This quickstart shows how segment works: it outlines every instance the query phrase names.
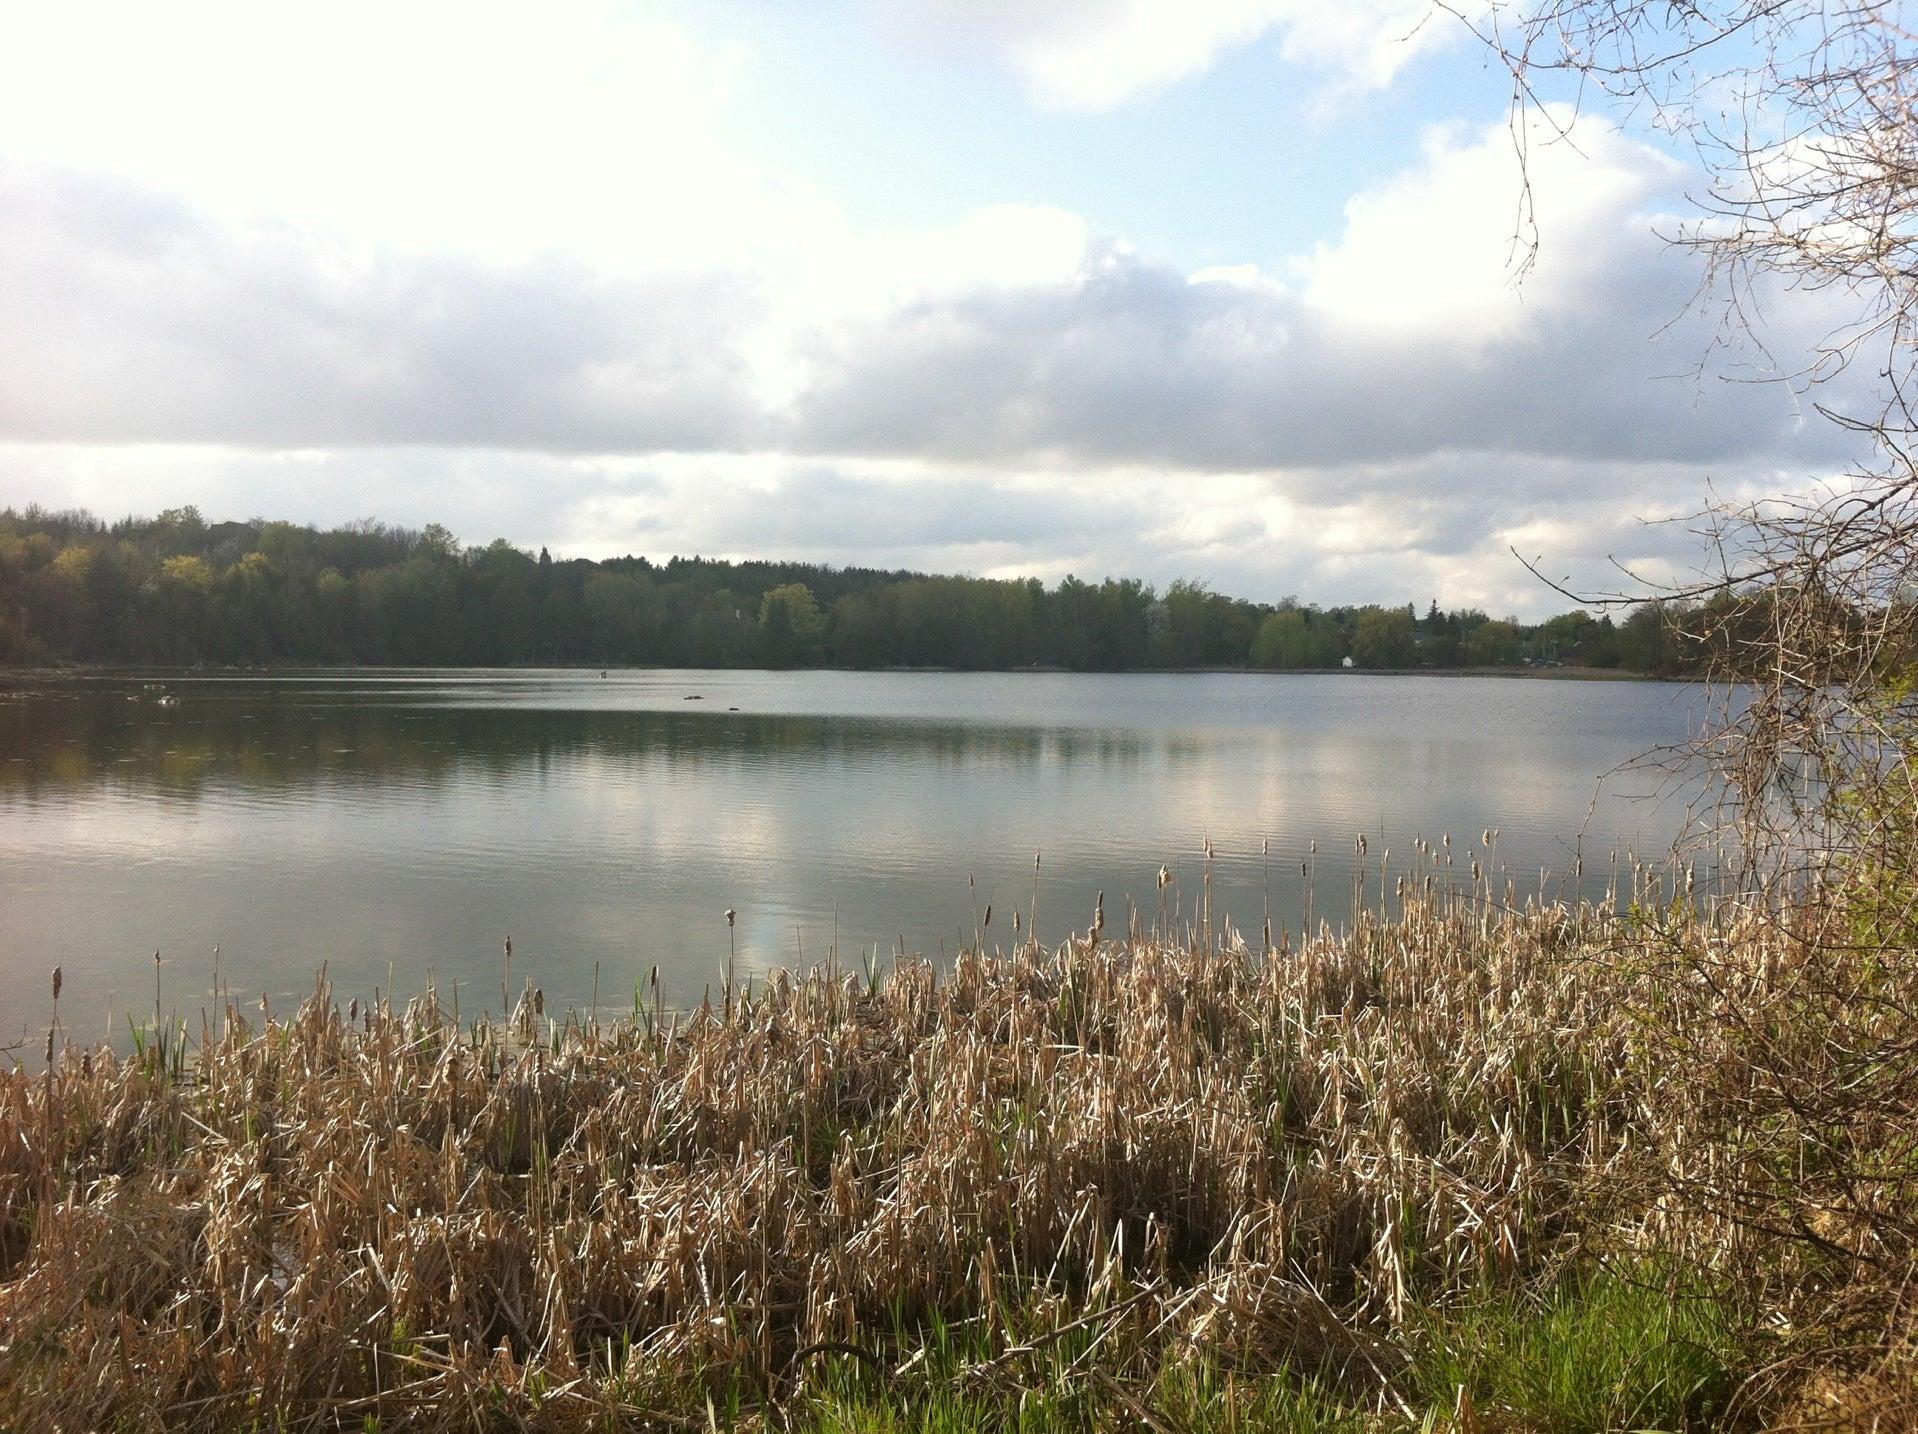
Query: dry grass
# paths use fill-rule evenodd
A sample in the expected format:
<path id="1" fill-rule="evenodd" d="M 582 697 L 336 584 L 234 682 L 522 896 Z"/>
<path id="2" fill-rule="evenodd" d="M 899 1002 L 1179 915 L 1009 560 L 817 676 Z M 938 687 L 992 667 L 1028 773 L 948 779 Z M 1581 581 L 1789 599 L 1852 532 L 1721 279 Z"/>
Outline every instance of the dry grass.
<path id="1" fill-rule="evenodd" d="M 615 1025 L 547 1019 L 530 991 L 507 1026 L 455 1027 L 430 993 L 401 1009 L 340 1010 L 323 985 L 295 1016 L 255 1026 L 231 1008 L 192 1044 L 63 1052 L 50 1068 L 0 1077 L 0 1425 L 36 1429 L 334 1426 L 599 1428 L 634 1419 L 704 1426 L 717 1408 L 779 1423 L 802 1418 L 824 1381 L 857 1375 L 885 1394 L 926 1375 L 925 1331 L 940 1328 L 970 1351 L 945 1385 L 1014 1387 L 1035 1375 L 1110 1383 L 1117 1411 L 1177 1370 L 1305 1377 L 1385 1421 L 1416 1416 L 1418 1333 L 1437 1312 L 1540 1286 L 1657 1233 L 1661 1222 L 1591 1195 L 1636 1187 L 1672 1153 L 1637 1011 L 1644 923 L 1554 905 L 1515 911 L 1417 889 L 1396 918 L 1264 954 L 1232 941 L 1074 940 L 1058 951 L 962 956 L 949 973 L 915 960 L 870 979 L 823 968 L 682 1016 L 644 1006 Z M 1772 952 L 1778 928 L 1725 915 L 1688 924 L 1694 938 Z"/>

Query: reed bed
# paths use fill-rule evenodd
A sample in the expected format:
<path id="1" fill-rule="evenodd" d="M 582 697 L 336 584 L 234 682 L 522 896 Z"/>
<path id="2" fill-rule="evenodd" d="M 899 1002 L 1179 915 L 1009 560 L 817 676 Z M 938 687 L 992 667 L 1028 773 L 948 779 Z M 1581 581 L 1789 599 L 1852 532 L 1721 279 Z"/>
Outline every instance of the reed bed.
<path id="1" fill-rule="evenodd" d="M 601 1428 L 818 1423 L 847 1398 L 1071 1388 L 1100 1390 L 1108 1424 L 1174 1427 L 1162 1391 L 1232 1379 L 1312 1393 L 1377 1424 L 1497 1428 L 1465 1387 L 1430 1389 L 1434 1320 L 1561 1285 L 1568 1273 L 1670 1247 L 1671 1210 L 1619 1198 L 1683 1152 L 1665 1113 L 1673 1076 L 1649 1064 L 1642 1020 L 1650 928 L 1613 910 L 1538 903 L 1516 910 L 1424 888 L 1401 891 L 1401 910 L 1299 943 L 1088 930 L 1056 948 L 962 953 L 947 970 L 918 959 L 865 975 L 823 965 L 675 1014 L 644 998 L 619 1022 L 548 1015 L 530 988 L 507 1022 L 457 1025 L 431 991 L 405 1005 L 341 1006 L 322 981 L 297 1013 L 268 1021 L 229 1007 L 186 1043 L 179 1032 L 133 1052 L 73 1048 L 0 1080 L 0 1428 L 60 1430 L 179 1427 Z M 1786 940 L 1775 923 L 1724 912 L 1685 918 L 1684 940 L 1766 955 Z M 1707 1262 L 1744 1258 L 1733 1224 L 1687 1234 Z"/>

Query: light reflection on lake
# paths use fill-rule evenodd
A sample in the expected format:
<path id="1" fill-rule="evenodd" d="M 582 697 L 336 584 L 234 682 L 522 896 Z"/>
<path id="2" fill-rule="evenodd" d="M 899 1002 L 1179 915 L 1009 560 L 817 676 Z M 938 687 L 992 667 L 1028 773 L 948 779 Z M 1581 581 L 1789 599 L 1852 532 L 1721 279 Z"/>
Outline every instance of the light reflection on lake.
<path id="1" fill-rule="evenodd" d="M 1582 846 L 1589 883 L 1603 884 L 1615 849 L 1657 857 L 1684 817 L 1649 771 L 1599 782 L 1623 762 L 1691 735 L 1705 711 L 1700 692 L 1669 685 L 1448 677 L 682 672 L 313 673 L 285 678 L 18 679 L 0 695 L 0 1041 L 45 1028 L 49 969 L 65 967 L 62 1011 L 77 1036 L 98 1035 L 153 1007 L 152 951 L 163 951 L 163 1002 L 186 1013 L 206 1005 L 218 959 L 234 990 L 292 1000 L 325 962 L 341 994 L 458 985 L 463 1012 L 498 1007 L 503 938 L 555 1007 L 589 1003 L 597 963 L 602 1006 L 618 1008 L 657 962 L 668 1001 L 695 1001 L 726 960 L 725 908 L 738 909 L 741 971 L 823 956 L 835 934 L 849 964 L 870 949 L 955 950 L 991 903 L 994 937 L 1010 942 L 1010 912 L 1032 909 L 1034 853 L 1040 853 L 1037 932 L 1048 941 L 1086 923 L 1100 889 L 1116 925 L 1129 898 L 1154 915 L 1160 863 L 1174 870 L 1173 904 L 1189 913 L 1201 888 L 1203 841 L 1213 841 L 1215 904 L 1255 933 L 1268 901 L 1277 925 L 1299 924 L 1309 859 L 1320 913 L 1348 910 L 1354 835 L 1365 831 L 1377 852 L 1451 832 L 1460 864 L 1485 827 L 1499 829 L 1498 860 L 1536 889 L 1540 867 L 1564 874 Z"/>

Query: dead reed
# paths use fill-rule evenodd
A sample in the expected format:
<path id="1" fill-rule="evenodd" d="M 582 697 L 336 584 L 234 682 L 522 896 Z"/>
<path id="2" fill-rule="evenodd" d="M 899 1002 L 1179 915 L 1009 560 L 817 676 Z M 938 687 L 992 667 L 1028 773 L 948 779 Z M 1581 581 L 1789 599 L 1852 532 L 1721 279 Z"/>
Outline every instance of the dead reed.
<path id="1" fill-rule="evenodd" d="M 862 978 L 819 968 L 673 1016 L 640 999 L 629 1022 L 548 1018 L 530 988 L 507 1023 L 458 1026 L 433 996 L 342 1012 L 323 983 L 295 1015 L 256 1023 L 231 1006 L 191 1044 L 65 1051 L 44 1071 L 0 1078 L 0 1427 L 30 1429 L 319 1426 L 600 1428 L 631 1420 L 706 1425 L 718 1406 L 776 1423 L 798 1417 L 830 1371 L 901 1389 L 923 1373 L 927 1329 L 961 1330 L 970 1356 L 947 1380 L 1018 1383 L 1040 1365 L 1129 1390 L 1183 1368 L 1310 1377 L 1387 1420 L 1419 1414 L 1407 1368 L 1430 1313 L 1546 1283 L 1573 1264 L 1650 1239 L 1658 1222 L 1593 1192 L 1637 1187 L 1675 1148 L 1641 1033 L 1643 923 L 1589 906 L 1507 908 L 1410 884 L 1395 917 L 1263 951 L 1226 937 L 1102 939 L 1102 923 L 1058 949 L 962 954 L 949 972 L 917 959 Z M 1692 917 L 1688 939 L 1740 944 L 1761 964 L 1786 940 L 1776 923 Z"/>

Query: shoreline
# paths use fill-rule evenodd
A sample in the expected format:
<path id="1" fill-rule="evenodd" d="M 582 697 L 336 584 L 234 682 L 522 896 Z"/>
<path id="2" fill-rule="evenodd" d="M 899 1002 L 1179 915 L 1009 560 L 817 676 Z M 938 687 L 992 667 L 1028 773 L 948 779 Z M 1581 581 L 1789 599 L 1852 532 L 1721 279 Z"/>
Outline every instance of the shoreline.
<path id="1" fill-rule="evenodd" d="M 1669 1285 L 1633 1286 L 1666 1252 L 1648 1246 L 1623 1274 L 1590 1259 L 1561 1263 L 1566 1231 L 1592 1232 L 1590 1193 L 1640 1168 L 1618 1152 L 1662 1151 L 1684 1106 L 1644 1103 L 1642 1055 L 1615 1015 L 1634 994 L 1629 968 L 1570 986 L 1568 968 L 1649 935 L 1592 906 L 1507 910 L 1478 885 L 1411 898 L 1395 919 L 1256 952 L 1240 940 L 1090 930 L 1059 945 L 854 971 L 813 964 L 674 1013 L 643 987 L 613 1021 L 549 1008 L 533 983 L 499 1021 L 462 1022 L 436 992 L 342 1003 L 322 973 L 298 1010 L 156 1020 L 131 1053 L 61 1041 L 55 976 L 45 1070 L 0 1072 L 0 1145 L 16 1202 L 0 1220 L 12 1361 L 0 1374 L 0 1425 L 93 1428 L 231 1410 L 260 1425 L 320 1427 L 346 1409 L 375 1426 L 458 1428 L 473 1407 L 559 1434 L 628 1426 L 817 1431 L 1146 1428 L 1437 1429 L 1462 1400 L 1512 1409 L 1522 1428 L 1565 1428 L 1586 1400 L 1622 1401 L 1642 1427 L 1704 1427 L 1758 1348 L 1730 1303 L 1694 1272 L 1675 1323 Z M 1490 1329 L 1517 1357 L 1458 1367 Z M 1753 962 L 1783 946 L 1767 927 L 1748 934 Z M 1567 1392 L 1550 1362 L 1561 1345 L 1578 1371 Z M 138 1221 L 138 1258 L 109 1235 Z M 1515 1364 L 1541 1391 L 1523 1400 Z"/>
<path id="2" fill-rule="evenodd" d="M 572 674 L 672 672 L 778 674 L 823 673 L 909 676 L 919 675 L 1028 676 L 1059 675 L 1111 677 L 1161 676 L 1344 677 L 1512 678 L 1530 680 L 1600 682 L 1687 683 L 1703 680 L 1701 675 L 1665 675 L 1595 667 L 1504 667 L 1500 666 L 1383 668 L 1144 667 L 1107 670 L 1037 666 L 1002 668 L 811 666 L 793 668 L 541 665 L 537 664 L 426 666 L 400 664 L 180 666 L 141 664 L 73 664 L 63 665 L 0 666 L 0 685 L 18 679 L 166 676 L 204 678 L 292 678 L 350 673 L 472 673 L 487 672 Z"/>

